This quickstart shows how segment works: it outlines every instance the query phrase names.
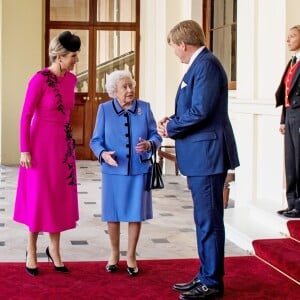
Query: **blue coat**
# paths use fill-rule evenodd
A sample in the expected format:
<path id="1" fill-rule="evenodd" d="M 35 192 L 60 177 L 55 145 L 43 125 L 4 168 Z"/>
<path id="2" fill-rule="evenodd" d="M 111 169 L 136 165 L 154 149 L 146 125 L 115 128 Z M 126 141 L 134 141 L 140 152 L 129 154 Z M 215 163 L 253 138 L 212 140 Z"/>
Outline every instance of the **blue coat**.
<path id="1" fill-rule="evenodd" d="M 157 126 L 149 103 L 141 100 L 134 100 L 128 110 L 124 110 L 119 104 L 117 100 L 115 99 L 104 103 L 99 106 L 93 135 L 90 141 L 90 146 L 93 152 L 101 163 L 103 173 L 123 175 L 135 175 L 147 173 L 151 165 L 151 160 L 152 152 L 136 153 L 135 149 L 140 137 L 146 140 L 150 140 L 156 145 L 156 149 L 160 146 L 162 139 L 157 132 Z M 114 167 L 107 164 L 99 158 L 103 151 L 116 151 L 115 156 L 118 166 Z"/>
<path id="2" fill-rule="evenodd" d="M 239 162 L 235 140 L 228 114 L 228 84 L 226 75 L 224 70 L 220 63 L 212 53 L 205 47 L 196 58 L 184 76 L 182 81 L 177 91 L 175 113 L 167 125 L 168 137 L 175 139 L 176 153 L 179 168 L 182 174 L 188 176 L 201 176 L 226 173 L 228 169 L 233 169 L 239 166 Z"/>

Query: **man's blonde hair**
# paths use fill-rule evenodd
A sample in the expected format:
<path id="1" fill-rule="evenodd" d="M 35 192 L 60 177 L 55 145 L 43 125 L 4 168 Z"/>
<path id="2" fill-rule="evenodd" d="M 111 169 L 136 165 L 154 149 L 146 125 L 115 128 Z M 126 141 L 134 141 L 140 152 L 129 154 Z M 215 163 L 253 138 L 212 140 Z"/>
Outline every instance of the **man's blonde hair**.
<path id="1" fill-rule="evenodd" d="M 299 31 L 300 33 L 300 25 L 296 25 L 290 28 L 291 29 L 295 29 Z"/>
<path id="2" fill-rule="evenodd" d="M 169 33 L 167 37 L 167 41 L 169 45 L 172 42 L 177 45 L 178 45 L 182 42 L 183 42 L 188 45 L 197 46 L 195 47 L 200 47 L 205 45 L 205 37 L 204 33 L 202 29 L 198 23 L 192 20 L 187 20 L 179 23 L 172 28 Z"/>

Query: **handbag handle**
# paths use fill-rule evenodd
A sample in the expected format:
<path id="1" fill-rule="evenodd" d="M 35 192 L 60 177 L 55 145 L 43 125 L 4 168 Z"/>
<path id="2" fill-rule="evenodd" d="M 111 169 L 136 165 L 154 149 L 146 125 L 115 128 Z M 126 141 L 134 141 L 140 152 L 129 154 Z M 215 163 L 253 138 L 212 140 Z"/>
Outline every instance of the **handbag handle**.
<path id="1" fill-rule="evenodd" d="M 154 142 L 152 141 L 150 141 L 152 154 L 154 156 L 153 159 L 154 157 L 154 161 L 155 163 L 157 158 L 156 155 L 157 150 L 156 152 L 156 146 Z"/>

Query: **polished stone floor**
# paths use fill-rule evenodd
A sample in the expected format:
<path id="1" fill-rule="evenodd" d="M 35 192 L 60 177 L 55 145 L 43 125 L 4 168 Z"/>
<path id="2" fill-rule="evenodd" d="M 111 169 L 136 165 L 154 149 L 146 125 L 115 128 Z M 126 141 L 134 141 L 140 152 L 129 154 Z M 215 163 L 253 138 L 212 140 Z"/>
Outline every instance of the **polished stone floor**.
<path id="1" fill-rule="evenodd" d="M 181 176 L 169 175 L 164 176 L 165 189 L 153 191 L 153 202 L 154 218 L 143 223 L 137 251 L 138 259 L 190 258 L 197 257 L 195 231 L 193 220 L 191 195 L 187 188 L 185 178 Z M 101 176 L 99 170 L 99 165 L 97 161 L 77 161 L 78 189 L 79 198 L 80 218 L 76 229 L 63 232 L 61 238 L 61 253 L 64 261 L 94 261 L 107 260 L 109 253 L 109 243 L 106 228 L 106 224 L 102 222 L 100 217 L 101 195 Z M 12 218 L 18 170 L 17 166 L 8 166 L 0 165 L 0 262 L 21 262 L 25 260 L 25 254 L 27 235 L 27 229 L 24 225 L 14 222 Z M 239 256 L 248 255 L 248 253 L 226 239 L 225 250 L 225 256 Z M 38 256 L 40 261 L 46 260 L 45 249 L 48 244 L 48 235 L 41 233 L 38 239 Z M 121 260 L 126 258 L 127 240 L 127 223 L 121 223 Z"/>

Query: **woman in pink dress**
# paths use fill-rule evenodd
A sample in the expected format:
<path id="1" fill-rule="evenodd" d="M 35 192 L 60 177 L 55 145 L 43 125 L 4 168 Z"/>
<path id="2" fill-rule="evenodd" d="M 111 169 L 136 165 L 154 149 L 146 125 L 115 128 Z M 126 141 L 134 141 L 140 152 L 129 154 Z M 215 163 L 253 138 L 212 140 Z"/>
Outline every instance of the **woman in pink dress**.
<path id="1" fill-rule="evenodd" d="M 28 274 L 34 276 L 38 275 L 37 254 L 37 240 L 39 232 L 48 232 L 50 240 L 49 245 L 46 249 L 46 255 L 53 263 L 56 271 L 66 273 L 70 270 L 62 263 L 60 252 L 60 232 L 76 227 L 76 222 L 79 218 L 74 143 L 69 122 L 70 112 L 75 102 L 75 96 L 76 76 L 70 72 L 78 61 L 78 53 L 81 43 L 80 38 L 68 31 L 64 31 L 52 40 L 49 47 L 50 66 L 36 73 L 29 82 L 22 111 L 20 123 L 20 165 L 14 213 L 13 219 L 28 226 L 29 231 L 26 255 L 26 270 Z"/>

